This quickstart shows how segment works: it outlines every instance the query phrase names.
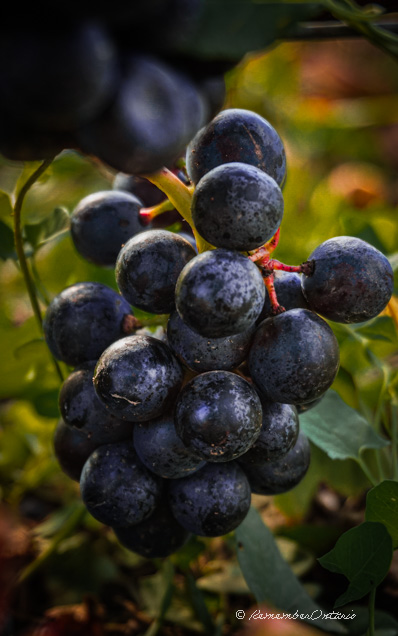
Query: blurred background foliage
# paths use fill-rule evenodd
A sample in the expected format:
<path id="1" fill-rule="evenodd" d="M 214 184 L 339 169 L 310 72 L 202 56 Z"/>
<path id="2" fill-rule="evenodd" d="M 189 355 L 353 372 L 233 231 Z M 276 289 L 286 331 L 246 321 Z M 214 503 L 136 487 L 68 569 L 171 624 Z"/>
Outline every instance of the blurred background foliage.
<path id="1" fill-rule="evenodd" d="M 234 612 L 254 605 L 237 564 L 231 539 L 193 539 L 184 549 L 167 561 L 148 561 L 121 549 L 111 531 L 82 513 L 77 484 L 62 474 L 53 455 L 52 436 L 59 415 L 57 402 L 60 382 L 35 321 L 14 253 L 10 198 L 36 166 L 0 161 L 0 333 L 1 351 L 0 388 L 0 633 L 45 636 L 60 634 L 149 634 L 232 633 L 242 628 Z M 284 189 L 285 213 L 276 258 L 293 265 L 303 262 L 320 242 L 337 235 L 353 235 L 366 240 L 390 257 L 398 265 L 398 76 L 396 62 L 362 40 L 324 43 L 283 43 L 264 53 L 246 56 L 239 66 L 227 74 L 227 106 L 251 109 L 267 118 L 281 135 L 288 153 L 288 178 Z M 342 578 L 321 569 L 315 559 L 331 548 L 340 534 L 364 519 L 364 494 L 371 484 L 354 460 L 333 460 L 314 446 L 310 470 L 301 484 L 290 493 L 273 498 L 255 497 L 253 502 L 277 537 L 280 549 L 309 591 L 331 609 Z M 66 286 L 79 281 L 99 281 L 115 287 L 114 272 L 87 264 L 75 251 L 68 232 L 68 217 L 82 196 L 111 187 L 113 173 L 76 152 L 64 151 L 28 193 L 23 210 L 25 235 L 42 307 Z M 333 387 L 347 403 L 371 419 L 377 408 L 383 377 L 366 352 L 343 328 L 335 327 L 341 349 L 341 369 Z M 395 295 L 381 320 L 366 333 L 368 349 L 392 368 L 392 382 L 398 378 L 398 277 Z M 398 600 L 398 562 L 396 558 L 380 593 L 379 608 L 394 615 Z M 368 451 L 369 466 L 376 460 Z M 69 369 L 61 365 L 65 378 Z"/>

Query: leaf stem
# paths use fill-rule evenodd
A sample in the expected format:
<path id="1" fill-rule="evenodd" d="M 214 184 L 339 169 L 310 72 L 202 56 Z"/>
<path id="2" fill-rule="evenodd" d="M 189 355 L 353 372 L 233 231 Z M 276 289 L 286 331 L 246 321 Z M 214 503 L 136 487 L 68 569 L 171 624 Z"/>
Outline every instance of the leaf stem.
<path id="1" fill-rule="evenodd" d="M 57 549 L 61 542 L 70 536 L 75 529 L 82 521 L 87 512 L 85 506 L 79 502 L 75 509 L 71 514 L 68 520 L 64 524 L 62 528 L 54 537 L 46 549 L 32 562 L 23 570 L 19 577 L 18 582 L 21 583 L 25 581 L 43 565 Z"/>
<path id="2" fill-rule="evenodd" d="M 362 457 L 358 457 L 357 461 L 365 475 L 373 486 L 377 486 L 380 482 L 378 480 L 374 478 L 365 462 Z"/>
<path id="3" fill-rule="evenodd" d="M 191 227 L 195 238 L 199 253 L 215 248 L 199 235 L 195 227 L 192 218 L 191 209 L 192 199 L 194 188 L 186 186 L 181 180 L 164 166 L 159 172 L 149 175 L 144 175 L 147 179 L 165 193 L 169 200 L 174 206 L 184 219 Z"/>
<path id="4" fill-rule="evenodd" d="M 21 270 L 30 301 L 40 332 L 42 332 L 42 317 L 39 302 L 37 296 L 36 290 L 29 268 L 24 249 L 23 242 L 21 219 L 22 208 L 25 197 L 29 190 L 52 163 L 52 159 L 48 159 L 43 161 L 40 165 L 29 177 L 20 190 L 17 197 L 13 208 L 14 238 L 15 246 Z M 57 373 L 62 382 L 64 379 L 63 374 L 57 361 L 51 356 Z"/>
<path id="5" fill-rule="evenodd" d="M 369 622 L 367 636 L 374 636 L 375 634 L 375 605 L 376 587 L 373 587 L 370 593 L 369 598 Z"/>

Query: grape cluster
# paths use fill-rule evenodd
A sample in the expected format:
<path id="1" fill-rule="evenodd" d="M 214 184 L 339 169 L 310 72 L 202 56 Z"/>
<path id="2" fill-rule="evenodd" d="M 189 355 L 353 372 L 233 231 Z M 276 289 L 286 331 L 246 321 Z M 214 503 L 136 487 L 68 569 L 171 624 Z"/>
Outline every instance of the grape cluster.
<path id="1" fill-rule="evenodd" d="M 283 197 L 280 187 L 285 177 L 285 156 L 281 140 L 269 123 L 254 113 L 236 109 L 221 112 L 192 139 L 187 151 L 187 172 L 196 186 L 192 199 L 192 221 L 199 246 L 204 238 L 212 248 L 200 253 L 181 235 L 162 229 L 140 226 L 140 200 L 134 193 L 137 187 L 148 205 L 162 201 L 152 186 L 134 176 L 118 176 L 115 183 L 130 192 L 115 190 L 90 196 L 79 204 L 72 219 L 72 235 L 80 255 L 106 266 L 113 262 L 120 295 L 105 286 L 88 282 L 76 284 L 60 293 L 49 306 L 45 321 L 45 338 L 55 357 L 75 367 L 59 393 L 62 419 L 55 433 L 55 451 L 63 470 L 80 484 L 82 498 L 91 515 L 112 527 L 122 545 L 147 557 L 164 557 L 184 544 L 190 533 L 212 537 L 230 532 L 240 524 L 249 510 L 252 493 L 271 495 L 288 491 L 300 482 L 310 465 L 310 445 L 299 425 L 299 413 L 317 404 L 334 381 L 339 367 L 339 343 L 325 318 L 340 322 L 359 322 L 376 316 L 388 303 L 393 287 L 392 269 L 383 254 L 360 239 L 339 236 L 322 244 L 299 266 L 284 265 L 270 256 L 277 245 L 283 212 Z M 141 326 L 131 307 L 160 316 L 168 315 L 167 330 L 154 333 Z"/>
<path id="2" fill-rule="evenodd" d="M 193 135 L 222 107 L 225 92 L 223 74 L 232 64 L 221 60 L 189 58 L 181 53 L 183 46 L 199 23 L 204 0 L 146 0 L 146 2 L 121 2 L 103 7 L 70 2 L 54 7 L 45 1 L 41 6 L 47 18 L 39 23 L 34 8 L 25 7 L 23 12 L 11 7 L 5 8 L 0 31 L 0 113 L 0 152 L 11 160 L 29 161 L 52 158 L 66 148 L 73 149 L 98 157 L 112 168 L 132 174 L 150 173 L 176 161 Z"/>

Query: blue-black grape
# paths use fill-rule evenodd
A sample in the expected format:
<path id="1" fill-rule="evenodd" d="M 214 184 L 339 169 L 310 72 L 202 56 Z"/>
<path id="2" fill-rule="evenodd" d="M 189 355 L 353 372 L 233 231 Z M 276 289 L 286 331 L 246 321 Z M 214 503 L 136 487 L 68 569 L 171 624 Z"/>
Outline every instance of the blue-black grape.
<path id="1" fill-rule="evenodd" d="M 137 422 L 153 419 L 165 413 L 171 407 L 180 388 L 183 377 L 181 366 L 165 343 L 148 335 L 125 337 L 114 343 L 104 351 L 97 364 L 94 376 L 94 385 L 98 396 L 109 412 L 123 419 Z"/>
<path id="2" fill-rule="evenodd" d="M 175 286 L 181 271 L 184 267 L 197 253 L 188 241 L 176 234 L 165 230 L 149 230 L 130 239 L 122 249 L 117 259 L 115 274 L 118 286 L 124 298 L 135 307 L 156 314 L 170 313 L 175 307 Z"/>
<path id="3" fill-rule="evenodd" d="M 299 434 L 299 424 L 298 411 L 294 405 L 271 402 L 261 398 L 262 414 L 262 426 L 260 434 L 248 451 L 239 458 L 239 462 L 243 464 L 260 464 L 266 461 L 273 461 L 278 459 L 290 451 L 296 442 Z"/>
<path id="4" fill-rule="evenodd" d="M 115 527 L 125 527 L 139 523 L 151 515 L 159 504 L 162 493 L 162 480 L 147 469 L 137 457 L 132 440 L 101 446 L 90 455 L 83 468 L 80 481 L 81 496 L 87 509 L 94 518 L 103 523 Z"/>
<path id="5" fill-rule="evenodd" d="M 355 323 L 369 320 L 375 317 L 385 308 L 391 297 L 393 290 L 393 270 L 387 258 L 378 250 L 366 242 L 358 238 L 345 236 L 330 239 L 318 246 L 310 255 L 309 260 L 313 262 L 314 270 L 311 276 L 304 277 L 302 282 L 303 292 L 311 308 L 315 311 L 329 320 L 345 323 Z"/>
<path id="6" fill-rule="evenodd" d="M 254 324 L 260 313 L 264 303 L 265 293 L 265 286 L 259 270 L 248 258 L 237 252 L 221 249 L 205 252 L 197 256 L 189 262 L 182 271 L 176 284 L 176 307 L 180 316 L 189 327 L 203 336 L 213 338 L 224 337 L 246 331 Z"/>
<path id="7" fill-rule="evenodd" d="M 83 467 L 88 458 L 100 445 L 97 440 L 90 436 L 84 428 L 77 428 L 69 425 L 61 419 L 58 423 L 54 432 L 53 443 L 55 455 L 62 470 L 66 475 L 75 481 L 79 482 Z"/>
<path id="8" fill-rule="evenodd" d="M 226 371 L 219 370 L 206 372 L 191 379 L 184 387 L 178 396 L 175 408 L 175 424 L 176 430 L 183 443 L 208 462 L 228 462 L 238 457 L 247 451 L 254 443 L 260 434 L 262 423 L 262 410 L 260 400 L 256 392 L 249 382 L 236 374 Z"/>
<path id="9" fill-rule="evenodd" d="M 307 437 L 302 433 L 300 433 L 295 444 L 288 453 L 279 459 L 272 461 L 265 461 L 261 464 L 240 463 L 249 481 L 252 493 L 264 495 L 274 495 L 284 493 L 295 487 L 304 477 L 309 467 L 311 455 L 309 442 Z"/>
<path id="10" fill-rule="evenodd" d="M 234 162 L 220 165 L 205 174 L 198 183 L 193 195 L 192 206 L 192 217 L 196 228 L 201 236 L 217 247 L 246 251 L 255 249 L 268 241 L 276 232 L 282 221 L 284 205 L 282 192 L 274 179 L 261 170 L 249 164 Z"/>
<path id="11" fill-rule="evenodd" d="M 173 415 L 165 415 L 157 419 L 137 424 L 134 428 L 134 444 L 138 455 L 143 463 L 154 473 L 164 478 L 173 479 L 184 477 L 194 472 L 204 465 L 204 461 L 195 453 L 193 449 L 185 445 L 177 434 L 175 428 Z"/>
<path id="12" fill-rule="evenodd" d="M 133 429 L 132 424 L 116 417 L 109 413 L 97 396 L 93 383 L 93 377 L 96 361 L 71 373 L 62 385 L 59 396 L 59 406 L 62 418 L 69 427 L 77 429 L 97 446 L 120 441 L 131 437 Z"/>
<path id="13" fill-rule="evenodd" d="M 163 192 L 147 179 L 132 175 L 119 172 L 114 179 L 112 186 L 114 190 L 127 192 L 133 195 L 142 201 L 144 207 L 151 207 L 157 205 L 165 200 L 166 196 Z"/>
<path id="14" fill-rule="evenodd" d="M 239 366 L 247 357 L 255 328 L 254 325 L 242 333 L 218 338 L 211 338 L 201 336 L 186 325 L 180 317 L 177 310 L 170 315 L 167 327 L 167 335 L 169 346 L 180 361 L 192 370 L 198 372 L 217 370 L 225 370 L 229 371 Z"/>
<path id="15" fill-rule="evenodd" d="M 139 523 L 133 526 L 122 528 L 113 528 L 116 536 L 120 543 L 126 548 L 146 558 L 163 558 L 172 554 L 182 547 L 190 537 L 190 533 L 177 522 L 170 509 L 167 499 L 165 498 L 157 507 L 150 517 Z"/>
<path id="16" fill-rule="evenodd" d="M 59 360 L 63 361 L 72 366 L 76 366 L 84 362 L 98 359 L 102 352 L 114 341 L 124 335 L 124 322 L 126 317 L 132 314 L 129 304 L 115 291 L 103 284 L 92 282 L 83 282 L 68 287 L 55 297 L 48 307 L 43 324 L 45 340 L 53 355 Z"/>
<path id="17" fill-rule="evenodd" d="M 111 39 L 103 26 L 89 21 L 72 23 L 67 29 L 36 29 L 30 25 L 18 30 L 11 29 L 2 34 L 0 45 L 1 103 L 13 119 L 19 120 L 25 125 L 31 125 L 43 130 L 70 130 L 86 122 L 99 114 L 106 106 L 113 96 L 119 79 L 117 53 Z"/>
<path id="18" fill-rule="evenodd" d="M 142 201 L 134 195 L 124 192 L 110 191 L 98 192 L 84 197 L 78 204 L 71 215 L 71 235 L 76 248 L 83 258 L 99 266 L 114 266 L 118 255 L 123 245 L 133 236 L 148 228 L 149 223 L 140 214 L 140 210 L 143 206 Z"/>
<path id="19" fill-rule="evenodd" d="M 256 330 L 248 358 L 250 375 L 262 394 L 270 400 L 285 403 L 304 403 L 317 399 L 328 389 L 333 382 L 339 368 L 339 349 L 336 337 L 326 321 L 313 312 L 306 309 L 293 309 L 263 321 Z"/>
<path id="20" fill-rule="evenodd" d="M 186 157 L 187 169 L 189 175 L 195 184 L 209 171 L 222 164 L 232 162 L 240 162 L 253 165 L 267 173 L 280 185 L 284 183 L 286 172 L 286 160 L 283 144 L 278 134 L 268 121 L 256 113 L 242 109 L 227 109 L 218 114 L 207 126 L 200 130 L 188 145 Z"/>
<path id="21" fill-rule="evenodd" d="M 244 472 L 236 462 L 221 464 L 208 463 L 201 469 L 189 477 L 170 482 L 169 491 L 170 503 L 172 512 L 178 522 L 189 531 L 201 536 L 220 536 L 232 531 L 241 523 L 249 511 L 251 500 L 251 494 L 249 482 Z"/>

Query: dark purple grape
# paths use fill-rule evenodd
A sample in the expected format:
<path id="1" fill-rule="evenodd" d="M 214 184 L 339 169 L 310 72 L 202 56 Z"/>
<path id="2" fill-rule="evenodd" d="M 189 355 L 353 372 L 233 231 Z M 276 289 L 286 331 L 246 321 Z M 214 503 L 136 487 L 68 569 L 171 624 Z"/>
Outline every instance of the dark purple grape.
<path id="1" fill-rule="evenodd" d="M 136 424 L 134 428 L 134 444 L 138 455 L 143 463 L 154 473 L 164 478 L 173 479 L 184 477 L 196 471 L 204 465 L 204 461 L 193 450 L 185 445 L 178 436 L 175 429 L 173 416 L 169 415 L 146 422 Z"/>
<path id="2" fill-rule="evenodd" d="M 358 238 L 346 236 L 331 238 L 317 247 L 310 256 L 308 260 L 313 261 L 314 269 L 312 276 L 304 277 L 302 282 L 303 292 L 311 308 L 329 320 L 345 323 L 355 323 L 369 320 L 377 316 L 387 306 L 393 291 L 393 270 L 387 258 L 378 250 L 366 242 Z"/>
<path id="3" fill-rule="evenodd" d="M 282 193 L 274 179 L 261 170 L 249 164 L 234 162 L 220 165 L 205 174 L 198 183 L 193 195 L 192 206 L 192 217 L 196 228 L 201 236 L 217 247 L 247 251 L 252 250 L 266 243 L 276 232 L 282 221 L 284 205 Z"/>
<path id="4" fill-rule="evenodd" d="M 69 130 L 90 120 L 103 110 L 114 94 L 119 77 L 117 55 L 114 45 L 103 26 L 89 22 L 77 22 L 65 29 L 38 29 L 32 25 L 18 30 L 11 29 L 1 37 L 0 44 L 1 104 L 13 118 L 20 120 L 25 125 L 30 125 L 46 130 Z"/>
<path id="5" fill-rule="evenodd" d="M 140 461 L 135 451 L 132 441 L 105 445 L 100 447 L 92 453 L 84 465 L 80 481 L 80 487 L 82 499 L 87 509 L 94 518 L 103 523 L 115 527 L 127 527 L 141 522 L 153 513 L 160 501 L 163 483 L 161 479 L 149 471 Z"/>
<path id="6" fill-rule="evenodd" d="M 96 361 L 70 374 L 61 387 L 59 398 L 59 407 L 63 419 L 70 428 L 77 429 L 93 443 L 96 449 L 99 445 L 117 442 L 131 438 L 133 430 L 131 423 L 117 418 L 109 413 L 96 395 L 93 384 L 93 378 Z"/>
<path id="7" fill-rule="evenodd" d="M 297 411 L 299 415 L 306 412 L 319 404 L 323 398 L 325 394 L 322 395 L 322 396 L 310 402 L 308 402 L 304 404 L 296 404 Z"/>
<path id="8" fill-rule="evenodd" d="M 97 364 L 94 376 L 94 386 L 98 396 L 109 412 L 121 418 L 135 422 L 151 420 L 165 413 L 171 407 L 180 388 L 183 376 L 181 367 L 166 344 L 157 339 L 145 335 L 126 337 L 116 342 L 105 350 Z"/>
<path id="9" fill-rule="evenodd" d="M 315 313 L 306 309 L 294 309 L 263 321 L 255 332 L 248 360 L 251 377 L 263 395 L 272 401 L 292 404 L 309 402 L 318 398 L 328 389 L 333 382 L 339 368 L 339 348 L 335 335 L 327 323 Z"/>
<path id="10" fill-rule="evenodd" d="M 189 262 L 182 271 L 176 285 L 176 308 L 181 318 L 189 327 L 203 336 L 213 338 L 224 337 L 246 331 L 254 324 L 260 313 L 264 302 L 265 294 L 265 286 L 259 270 L 248 258 L 237 252 L 221 249 L 205 252 L 197 256 Z"/>
<path id="11" fill-rule="evenodd" d="M 127 64 L 118 94 L 110 107 L 98 117 L 79 130 L 78 138 L 83 151 L 95 155 L 115 169 L 130 174 L 142 174 L 155 172 L 163 166 L 171 164 L 181 153 L 196 129 L 200 127 L 203 115 L 201 98 L 188 79 L 182 77 L 172 69 L 159 60 L 141 55 L 134 55 Z M 185 93 L 192 97 L 187 100 Z"/>
<path id="12" fill-rule="evenodd" d="M 88 458 L 100 445 L 97 440 L 90 435 L 84 428 L 77 428 L 69 425 L 61 419 L 57 425 L 54 433 L 53 444 L 56 457 L 63 472 L 69 477 L 75 481 L 79 482 L 83 467 Z"/>
<path id="13" fill-rule="evenodd" d="M 148 222 L 140 215 L 140 211 L 143 206 L 143 202 L 132 194 L 110 190 L 98 192 L 84 197 L 78 204 L 71 215 L 71 235 L 76 248 L 83 258 L 99 266 L 115 266 L 117 257 L 122 247 L 130 238 L 148 228 Z"/>
<path id="14" fill-rule="evenodd" d="M 188 174 L 195 184 L 208 172 L 219 165 L 232 162 L 240 162 L 250 164 L 269 174 L 280 185 L 284 182 L 286 173 L 286 163 L 285 154 L 282 142 L 278 134 L 268 121 L 256 113 L 242 109 L 228 109 L 221 112 L 204 128 L 199 131 L 190 143 L 187 149 L 186 161 Z"/>
<path id="15" fill-rule="evenodd" d="M 239 366 L 247 357 L 255 328 L 254 325 L 244 332 L 230 336 L 218 338 L 212 338 L 200 336 L 184 323 L 176 311 L 170 315 L 167 327 L 167 334 L 169 346 L 180 361 L 192 370 L 200 373 L 215 370 L 225 370 L 229 371 Z"/>
<path id="16" fill-rule="evenodd" d="M 133 175 L 120 172 L 116 176 L 113 182 L 113 189 L 127 192 L 139 198 L 143 203 L 143 207 L 151 207 L 157 205 L 166 199 L 166 195 L 147 179 Z"/>
<path id="17" fill-rule="evenodd" d="M 113 528 L 116 536 L 122 546 L 146 558 L 163 558 L 172 554 L 182 547 L 190 537 L 190 533 L 186 530 L 177 522 L 172 513 L 166 499 L 164 499 L 153 512 L 150 517 L 136 525 L 124 528 Z"/>
<path id="18" fill-rule="evenodd" d="M 102 284 L 93 282 L 83 282 L 68 287 L 55 297 L 48 307 L 44 320 L 43 325 L 45 339 L 54 357 L 72 366 L 76 366 L 84 362 L 98 359 L 102 352 L 114 341 L 123 336 L 123 324 L 126 316 L 132 314 L 130 306 L 120 295 L 110 288 Z"/>
<path id="19" fill-rule="evenodd" d="M 265 461 L 261 464 L 240 463 L 249 481 L 252 493 L 263 495 L 274 495 L 284 493 L 294 488 L 304 477 L 309 467 L 310 461 L 310 445 L 306 436 L 300 432 L 296 443 L 289 452 L 279 459 L 272 461 Z"/>
<path id="20" fill-rule="evenodd" d="M 262 418 L 262 426 L 260 434 L 248 451 L 239 458 L 239 462 L 243 464 L 261 464 L 265 461 L 273 461 L 278 459 L 290 451 L 296 442 L 299 432 L 299 421 L 297 409 L 293 405 L 277 403 L 262 399 L 261 403 L 263 415 Z"/>
<path id="21" fill-rule="evenodd" d="M 274 274 L 274 284 L 277 297 L 279 303 L 285 310 L 289 310 L 297 308 L 304 308 L 309 309 L 309 306 L 303 294 L 301 284 L 301 275 L 293 272 L 275 271 Z M 258 320 L 258 324 L 265 319 L 272 316 L 272 309 L 268 293 L 266 295 L 263 309 Z"/>
<path id="22" fill-rule="evenodd" d="M 170 503 L 172 512 L 178 522 L 189 531 L 201 536 L 220 536 L 232 531 L 243 521 L 249 511 L 251 500 L 250 485 L 244 472 L 235 461 L 223 464 L 207 464 L 201 469 L 189 477 L 170 482 Z"/>
<path id="23" fill-rule="evenodd" d="M 175 408 L 175 425 L 178 436 L 182 439 L 183 443 L 200 457 L 209 462 L 228 462 L 238 457 L 247 451 L 254 443 L 260 434 L 262 423 L 262 412 L 260 400 L 254 388 L 242 377 L 227 371 L 218 370 L 204 373 L 195 377 L 186 384 L 178 396 Z"/>
<path id="24" fill-rule="evenodd" d="M 137 308 L 156 314 L 170 313 L 175 307 L 175 289 L 176 283 L 182 269 L 196 254 L 192 246 L 188 241 L 176 234 L 165 230 L 149 230 L 130 239 L 122 249 L 117 260 L 115 273 L 118 286 L 124 298 Z"/>

